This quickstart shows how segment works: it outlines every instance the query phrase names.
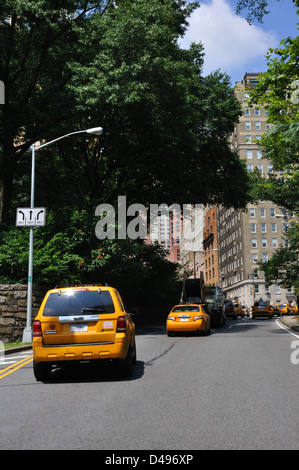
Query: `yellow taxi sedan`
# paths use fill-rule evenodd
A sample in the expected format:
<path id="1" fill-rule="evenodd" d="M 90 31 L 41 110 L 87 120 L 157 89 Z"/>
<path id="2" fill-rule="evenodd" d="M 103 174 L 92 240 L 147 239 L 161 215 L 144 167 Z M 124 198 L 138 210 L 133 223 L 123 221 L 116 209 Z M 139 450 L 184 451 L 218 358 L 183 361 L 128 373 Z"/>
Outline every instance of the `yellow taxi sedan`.
<path id="1" fill-rule="evenodd" d="M 202 305 L 198 304 L 180 304 L 174 306 L 170 312 L 167 318 L 166 325 L 167 335 L 172 337 L 175 333 L 188 332 L 194 332 L 206 335 L 210 333 L 210 317 L 203 309 Z"/>

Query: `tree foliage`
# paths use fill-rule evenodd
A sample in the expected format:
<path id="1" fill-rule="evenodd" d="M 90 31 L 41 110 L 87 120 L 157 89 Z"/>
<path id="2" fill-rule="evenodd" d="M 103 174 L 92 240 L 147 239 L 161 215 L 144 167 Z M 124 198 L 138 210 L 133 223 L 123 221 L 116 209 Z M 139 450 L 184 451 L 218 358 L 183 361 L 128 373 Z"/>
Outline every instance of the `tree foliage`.
<path id="1" fill-rule="evenodd" d="M 262 24 L 264 16 L 271 12 L 266 8 L 271 8 L 274 2 L 278 2 L 282 0 L 238 0 L 236 10 L 237 14 L 242 13 L 240 12 L 246 10 L 246 19 L 250 24 L 256 21 Z M 291 0 L 294 5 L 299 8 L 299 0 Z"/>
<path id="2" fill-rule="evenodd" d="M 290 225 L 286 234 L 285 242 L 277 251 L 272 259 L 261 265 L 269 281 L 278 280 L 283 284 L 288 279 L 296 288 L 299 295 L 298 270 L 298 253 L 299 249 L 298 236 L 299 194 L 299 128 L 298 124 L 299 114 L 299 65 L 299 38 L 282 40 L 280 48 L 272 49 L 268 52 L 268 71 L 260 75 L 260 79 L 256 88 L 251 92 L 250 102 L 264 105 L 268 111 L 268 120 L 273 126 L 262 136 L 261 143 L 263 154 L 273 165 L 273 172 L 264 177 L 256 177 L 255 192 L 256 197 L 273 201 L 284 211 L 286 218 Z"/>

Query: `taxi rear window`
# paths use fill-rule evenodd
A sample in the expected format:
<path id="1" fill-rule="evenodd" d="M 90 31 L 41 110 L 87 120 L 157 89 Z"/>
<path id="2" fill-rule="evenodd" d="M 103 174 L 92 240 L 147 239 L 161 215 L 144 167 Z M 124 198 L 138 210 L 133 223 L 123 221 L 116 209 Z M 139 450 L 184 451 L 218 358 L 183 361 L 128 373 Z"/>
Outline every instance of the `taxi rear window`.
<path id="1" fill-rule="evenodd" d="M 113 313 L 116 311 L 109 291 L 101 291 L 100 293 L 97 291 L 65 291 L 67 292 L 52 293 L 50 294 L 45 306 L 43 313 L 44 316 L 59 316 L 88 315 L 107 313 Z"/>
<path id="2" fill-rule="evenodd" d="M 175 307 L 173 308 L 173 312 L 199 312 L 200 310 L 198 306 L 182 306 L 180 307 Z"/>

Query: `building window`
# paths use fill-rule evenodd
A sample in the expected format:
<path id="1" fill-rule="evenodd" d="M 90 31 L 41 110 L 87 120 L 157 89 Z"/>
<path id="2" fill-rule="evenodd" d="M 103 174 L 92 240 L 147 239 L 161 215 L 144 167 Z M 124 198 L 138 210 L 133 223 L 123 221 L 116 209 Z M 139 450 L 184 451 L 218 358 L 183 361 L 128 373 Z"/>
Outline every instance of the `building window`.
<path id="1" fill-rule="evenodd" d="M 250 121 L 246 121 L 245 124 L 245 129 L 247 130 L 251 130 L 251 122 Z"/>
<path id="2" fill-rule="evenodd" d="M 253 172 L 253 165 L 252 164 L 248 164 L 247 167 L 248 172 Z"/>
<path id="3" fill-rule="evenodd" d="M 275 284 L 275 294 L 280 294 L 280 286 L 277 284 Z"/>
<path id="4" fill-rule="evenodd" d="M 255 124 L 255 129 L 257 130 L 261 130 L 261 122 L 260 121 L 256 121 Z"/>
<path id="5" fill-rule="evenodd" d="M 275 217 L 275 208 L 270 208 L 270 215 L 271 217 Z"/>
<path id="6" fill-rule="evenodd" d="M 267 239 L 266 238 L 262 238 L 262 247 L 265 248 L 267 247 Z"/>
<path id="7" fill-rule="evenodd" d="M 267 167 L 268 169 L 268 173 L 272 173 L 273 171 L 273 166 L 270 164 L 269 163 Z"/>
<path id="8" fill-rule="evenodd" d="M 247 159 L 252 159 L 252 150 L 247 150 Z"/>
<path id="9" fill-rule="evenodd" d="M 252 248 L 256 248 L 257 246 L 257 239 L 253 238 L 251 240 L 251 244 Z"/>
<path id="10" fill-rule="evenodd" d="M 255 209 L 253 208 L 250 208 L 249 210 L 251 219 L 253 217 L 255 217 Z"/>
<path id="11" fill-rule="evenodd" d="M 262 174 L 263 170 L 263 165 L 259 164 L 257 166 L 258 169 Z"/>
<path id="12" fill-rule="evenodd" d="M 246 143 L 251 144 L 252 143 L 252 139 L 251 135 L 246 135 Z"/>
<path id="13" fill-rule="evenodd" d="M 277 238 L 272 238 L 272 246 L 273 248 L 277 248 L 278 244 L 277 246 Z"/>
<path id="14" fill-rule="evenodd" d="M 252 263 L 256 264 L 258 260 L 258 255 L 255 253 L 253 253 L 252 256 Z"/>
<path id="15" fill-rule="evenodd" d="M 271 232 L 274 233 L 277 231 L 276 227 L 276 223 L 272 223 L 271 226 Z"/>
<path id="16" fill-rule="evenodd" d="M 260 109 L 259 108 L 255 108 L 254 112 L 255 114 L 255 116 L 259 116 L 260 114 Z"/>
<path id="17" fill-rule="evenodd" d="M 266 233 L 266 225 L 267 224 L 263 223 L 261 225 L 261 233 Z"/>
<path id="18" fill-rule="evenodd" d="M 261 150 L 257 150 L 257 159 L 261 159 L 262 157 L 262 155 Z"/>
<path id="19" fill-rule="evenodd" d="M 265 216 L 265 208 L 261 208 L 260 211 L 260 217 L 264 218 Z"/>
<path id="20" fill-rule="evenodd" d="M 250 232 L 252 233 L 256 233 L 256 224 L 250 224 Z"/>
<path id="21" fill-rule="evenodd" d="M 246 108 L 245 111 L 244 115 L 245 113 L 245 116 L 249 116 L 250 114 L 250 108 Z"/>
<path id="22" fill-rule="evenodd" d="M 267 253 L 263 253 L 262 256 L 262 260 L 263 262 L 267 262 L 268 260 L 268 254 Z"/>

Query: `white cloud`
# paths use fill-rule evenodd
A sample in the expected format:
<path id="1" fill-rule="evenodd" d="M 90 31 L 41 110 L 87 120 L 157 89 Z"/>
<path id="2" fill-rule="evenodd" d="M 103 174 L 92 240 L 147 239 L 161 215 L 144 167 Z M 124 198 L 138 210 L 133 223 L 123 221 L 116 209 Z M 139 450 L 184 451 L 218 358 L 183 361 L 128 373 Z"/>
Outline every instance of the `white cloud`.
<path id="1" fill-rule="evenodd" d="M 226 0 L 212 0 L 205 3 L 201 3 L 201 6 L 193 12 L 189 20 L 189 28 L 184 37 L 180 41 L 180 46 L 188 48 L 191 42 L 202 42 L 205 54 L 203 75 L 205 75 L 219 68 L 231 76 L 238 75 L 237 80 L 241 79 L 245 72 L 256 72 L 261 71 L 261 64 L 265 64 L 265 55 L 268 49 L 277 42 L 274 32 L 268 31 L 264 31 L 261 26 L 249 25 L 245 19 L 236 15 L 233 9 Z"/>

